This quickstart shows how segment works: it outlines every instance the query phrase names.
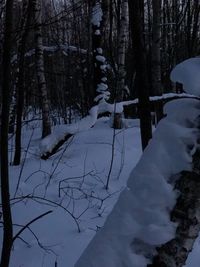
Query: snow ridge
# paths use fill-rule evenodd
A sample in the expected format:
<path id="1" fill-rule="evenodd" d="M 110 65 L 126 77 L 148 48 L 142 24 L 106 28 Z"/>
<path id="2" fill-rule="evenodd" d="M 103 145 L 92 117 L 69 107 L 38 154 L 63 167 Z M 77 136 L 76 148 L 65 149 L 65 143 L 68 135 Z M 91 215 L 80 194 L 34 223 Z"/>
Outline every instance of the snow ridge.
<path id="1" fill-rule="evenodd" d="M 151 258 L 156 252 L 155 247 L 160 245 L 170 240 L 174 237 L 176 226 L 170 219 L 169 214 L 175 204 L 178 193 L 173 190 L 176 174 L 184 170 L 191 170 L 192 166 L 192 156 L 195 152 L 197 147 L 198 131 L 198 121 L 200 106 L 199 101 L 194 99 L 178 99 L 166 104 L 164 111 L 167 117 L 160 122 L 149 144 L 139 162 L 130 175 L 126 189 L 122 192 L 118 201 L 108 218 L 104 226 L 96 235 L 74 267 L 123 267 L 144 267 L 151 262 Z"/>

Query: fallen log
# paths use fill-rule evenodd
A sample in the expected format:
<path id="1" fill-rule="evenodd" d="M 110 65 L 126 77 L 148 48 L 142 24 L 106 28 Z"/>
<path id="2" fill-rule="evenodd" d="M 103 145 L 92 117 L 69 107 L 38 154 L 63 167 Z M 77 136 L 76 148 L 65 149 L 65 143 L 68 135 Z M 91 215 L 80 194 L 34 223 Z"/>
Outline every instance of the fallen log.
<path id="1" fill-rule="evenodd" d="M 56 153 L 63 144 L 68 140 L 70 140 L 68 139 L 74 135 L 70 134 L 66 134 L 63 139 L 58 142 L 51 151 L 47 151 L 47 152 L 41 155 L 41 159 L 46 160 Z"/>

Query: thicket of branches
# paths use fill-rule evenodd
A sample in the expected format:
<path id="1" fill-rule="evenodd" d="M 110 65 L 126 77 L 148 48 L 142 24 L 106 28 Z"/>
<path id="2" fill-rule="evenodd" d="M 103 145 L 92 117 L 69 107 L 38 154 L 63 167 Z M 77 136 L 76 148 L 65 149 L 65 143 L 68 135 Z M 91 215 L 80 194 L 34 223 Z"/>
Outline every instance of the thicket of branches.
<path id="1" fill-rule="evenodd" d="M 44 47 L 44 70 L 47 86 L 48 96 L 50 103 L 51 115 L 55 110 L 68 124 L 72 119 L 72 114 L 76 109 L 83 117 L 91 107 L 95 93 L 95 91 L 92 77 L 93 73 L 92 56 L 92 27 L 90 22 L 93 10 L 92 7 L 94 1 L 80 0 L 71 0 L 67 1 L 43 1 L 42 6 L 42 18 L 41 22 L 42 40 Z M 169 82 L 169 73 L 173 66 L 186 58 L 199 55 L 199 13 L 200 9 L 198 1 L 189 1 L 185 0 L 175 1 L 170 1 L 161 1 L 160 10 L 160 40 L 156 40 L 160 46 L 161 83 L 163 92 L 167 92 L 173 90 L 172 86 Z M 24 112 L 30 107 L 38 108 L 42 106 L 40 95 L 36 81 L 34 41 L 35 20 L 25 22 L 28 12 L 28 5 L 23 4 L 24 1 L 14 1 L 14 17 L 12 41 L 12 74 L 11 95 L 16 97 L 16 79 L 19 63 L 20 41 L 26 29 L 28 36 L 22 54 L 25 58 L 24 67 Z M 102 36 L 101 43 L 108 66 L 107 74 L 111 99 L 115 98 L 116 85 L 116 81 L 119 77 L 119 56 L 121 27 L 123 18 L 122 16 L 123 0 L 102 0 L 102 7 L 105 14 L 104 21 L 101 26 Z M 147 59 L 147 63 L 148 81 L 150 85 L 150 94 L 155 95 L 154 89 L 152 85 L 152 67 L 154 66 L 153 55 L 155 52 L 153 45 L 153 31 L 155 31 L 153 15 L 153 2 L 160 2 L 148 0 L 144 2 L 143 26 L 144 40 L 144 46 Z M 132 48 L 134 45 L 131 39 L 130 26 L 126 29 L 125 52 L 126 57 L 125 64 L 125 85 L 127 85 L 122 96 L 125 98 L 137 96 L 138 92 L 135 82 L 135 56 Z M 1 0 L 0 7 L 0 28 L 1 32 L 0 39 L 0 60 L 2 63 L 2 42 L 4 35 L 5 1 Z M 34 7 L 30 11 L 32 17 L 34 17 Z M 129 13 L 133 12 L 129 9 Z"/>

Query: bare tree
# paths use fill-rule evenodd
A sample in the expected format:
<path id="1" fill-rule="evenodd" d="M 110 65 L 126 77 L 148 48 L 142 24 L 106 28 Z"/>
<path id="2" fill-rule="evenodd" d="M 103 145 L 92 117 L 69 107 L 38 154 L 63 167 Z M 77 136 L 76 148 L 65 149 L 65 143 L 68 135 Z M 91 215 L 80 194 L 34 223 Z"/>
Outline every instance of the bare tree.
<path id="1" fill-rule="evenodd" d="M 93 0 L 92 14 L 91 18 L 92 28 L 92 36 L 93 52 L 93 56 L 94 72 L 93 79 L 94 89 L 96 96 L 94 100 L 96 103 L 108 100 L 109 99 L 110 93 L 108 92 L 108 88 L 106 74 L 106 60 L 104 56 L 103 57 L 102 40 L 102 28 L 103 12 L 102 8 L 101 1 L 99 1 Z"/>
<path id="2" fill-rule="evenodd" d="M 116 93 L 116 101 L 120 102 L 121 101 L 123 100 L 125 94 L 126 88 L 125 80 L 126 74 L 125 64 L 126 54 L 127 39 L 128 27 L 128 0 L 122 0 L 119 6 L 120 10 L 119 12 L 120 18 L 119 34 L 118 41 L 118 47 L 117 51 L 118 55 L 117 64 L 118 65 L 117 72 Z M 114 116 L 114 128 L 118 129 L 122 128 L 122 113 L 115 113 Z"/>
<path id="3" fill-rule="evenodd" d="M 152 136 L 151 119 L 150 109 L 149 96 L 149 88 L 147 79 L 148 75 L 147 76 L 146 57 L 146 53 L 144 43 L 143 29 L 144 25 L 144 5 L 143 1 L 137 0 L 129 0 L 129 4 L 130 24 L 132 32 L 132 37 L 134 45 L 134 52 L 136 68 L 136 79 L 138 91 L 139 105 L 140 126 L 141 130 L 141 135 L 142 147 L 144 150 Z"/>
<path id="4" fill-rule="evenodd" d="M 152 86 L 154 95 L 159 96 L 163 95 L 162 94 L 162 90 L 161 75 L 161 57 L 160 53 L 161 43 L 161 0 L 152 0 L 153 15 L 152 30 L 152 56 L 151 54 L 152 61 L 152 65 L 151 69 L 152 73 Z M 163 106 L 162 101 L 158 101 L 155 105 L 156 117 L 158 122 L 163 116 Z"/>
<path id="5" fill-rule="evenodd" d="M 17 110 L 16 108 L 17 114 L 16 128 L 15 145 L 15 152 L 13 165 L 18 165 L 20 164 L 21 154 L 21 139 L 22 123 L 22 119 L 24 104 L 24 93 L 25 89 L 24 86 L 25 80 L 24 82 L 25 64 L 25 51 L 27 43 L 27 39 L 29 31 L 30 21 L 32 9 L 32 0 L 26 1 L 28 0 L 24 1 L 23 2 L 22 13 L 23 15 L 21 19 L 21 29 L 19 41 L 18 46 L 18 50 L 17 61 L 18 69 L 16 86 L 17 94 Z"/>
<path id="6" fill-rule="evenodd" d="M 3 224 L 3 244 L 1 254 L 1 258 L 0 267 L 8 267 L 9 265 L 10 256 L 12 245 L 13 232 L 12 219 L 11 209 L 10 205 L 9 184 L 8 159 L 8 139 L 9 117 L 10 80 L 11 66 L 10 62 L 11 60 L 12 36 L 13 5 L 13 0 L 6 0 L 5 20 L 4 35 L 3 50 L 3 54 L 2 69 L 3 73 L 2 78 L 2 108 L 1 131 L 0 158 L 1 170 L 1 198 L 2 202 Z"/>
<path id="7" fill-rule="evenodd" d="M 127 36 L 128 30 L 128 0 L 124 0 L 122 1 L 121 2 L 121 10 L 120 25 L 118 43 L 118 73 L 117 96 L 117 100 L 122 101 L 125 90 L 125 75 L 126 77 L 125 62 L 126 52 L 127 40 L 128 34 Z"/>
<path id="8" fill-rule="evenodd" d="M 43 121 L 42 136 L 43 138 L 50 134 L 51 132 L 51 126 L 49 114 L 50 113 L 49 108 L 49 101 L 47 92 L 47 88 L 44 70 L 44 54 L 43 47 L 42 26 L 42 0 L 33 0 L 35 24 L 35 56 L 36 60 L 35 62 L 36 66 L 36 70 L 38 85 L 39 89 L 41 93 L 42 111 L 42 123 Z"/>

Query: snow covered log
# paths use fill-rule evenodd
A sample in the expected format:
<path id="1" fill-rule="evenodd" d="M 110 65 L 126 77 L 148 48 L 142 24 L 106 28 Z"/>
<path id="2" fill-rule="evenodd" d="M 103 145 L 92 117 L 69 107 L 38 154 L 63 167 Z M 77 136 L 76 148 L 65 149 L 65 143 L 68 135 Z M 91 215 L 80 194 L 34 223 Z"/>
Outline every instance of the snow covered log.
<path id="1" fill-rule="evenodd" d="M 76 52 L 80 54 L 87 54 L 87 50 L 74 46 L 70 45 L 62 44 L 58 45 L 50 46 L 44 46 L 43 44 L 41 48 L 45 51 L 43 52 L 51 53 L 55 53 L 59 51 L 61 51 L 64 56 L 67 56 L 69 53 Z M 35 49 L 32 49 L 25 53 L 25 57 L 33 57 L 31 56 L 35 55 Z M 16 63 L 17 59 L 17 55 L 14 55 L 11 60 L 11 63 L 14 64 Z"/>
<path id="2" fill-rule="evenodd" d="M 153 259 L 153 263 L 147 266 L 150 267 L 180 267 L 184 265 L 188 256 L 192 249 L 195 241 L 198 236 L 200 229 L 200 168 L 199 164 L 200 160 L 200 153 L 199 151 L 195 153 L 193 158 L 194 166 L 193 171 L 190 172 L 186 171 L 182 173 L 176 184 L 175 189 L 180 192 L 177 202 L 171 214 L 171 220 L 178 224 L 176 231 L 175 238 L 171 240 L 162 246 L 157 248 L 158 255 Z"/>
<path id="3" fill-rule="evenodd" d="M 46 160 L 51 156 L 55 154 L 64 143 L 69 140 L 70 137 L 72 137 L 72 134 L 66 134 L 63 138 L 56 143 L 55 144 L 53 148 L 49 151 L 46 152 L 41 155 L 41 159 Z"/>
<path id="4" fill-rule="evenodd" d="M 55 154 L 58 150 L 70 137 L 79 132 L 85 130 L 87 130 L 92 127 L 95 123 L 97 119 L 98 111 L 98 106 L 95 106 L 89 111 L 89 115 L 84 118 L 81 120 L 73 124 L 67 125 L 63 125 L 57 126 L 56 130 L 54 132 L 43 139 L 42 140 L 40 144 L 40 149 L 41 159 L 48 159 L 51 155 Z"/>

